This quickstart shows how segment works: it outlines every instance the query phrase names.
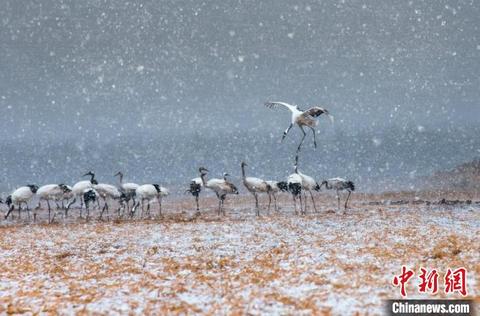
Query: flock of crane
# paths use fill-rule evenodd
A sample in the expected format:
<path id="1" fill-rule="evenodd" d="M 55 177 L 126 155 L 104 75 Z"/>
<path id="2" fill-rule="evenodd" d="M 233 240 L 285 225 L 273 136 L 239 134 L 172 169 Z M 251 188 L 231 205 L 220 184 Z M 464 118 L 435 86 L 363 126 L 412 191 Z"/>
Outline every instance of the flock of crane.
<path id="1" fill-rule="evenodd" d="M 0 203 L 5 203 L 9 207 L 4 219 L 7 219 L 17 205 L 19 218 L 24 204 L 29 218 L 30 212 L 28 205 L 34 196 L 38 196 L 38 205 L 35 209 L 40 209 L 42 202 L 46 203 L 48 210 L 48 221 L 51 222 L 56 216 L 51 217 L 52 208 L 50 203 L 54 202 L 58 210 L 63 209 L 66 217 L 71 206 L 79 199 L 80 205 L 80 219 L 85 205 L 87 220 L 90 214 L 90 205 L 95 202 L 101 210 L 100 219 L 109 209 L 109 203 L 117 200 L 119 207 L 117 211 L 120 217 L 126 212 L 132 217 L 136 214 L 136 210 L 141 206 L 141 218 L 145 212 L 150 216 L 150 204 L 154 201 L 158 201 L 160 216 L 162 212 L 162 199 L 169 194 L 169 190 L 157 184 L 139 184 L 123 181 L 124 174 L 120 171 L 114 175 L 120 179 L 118 185 L 99 183 L 95 178 L 95 174 L 90 171 L 82 176 L 90 176 L 89 180 L 80 181 L 72 186 L 61 184 L 50 184 L 39 187 L 35 185 L 26 185 L 17 189 L 3 201 L 0 198 Z M 245 169 L 248 165 L 241 161 L 242 182 L 246 189 L 254 196 L 256 215 L 260 215 L 259 194 L 267 194 L 269 199 L 268 210 L 270 210 L 273 198 L 275 211 L 278 211 L 277 202 L 277 193 L 282 192 L 290 192 L 293 198 L 295 214 L 305 214 L 307 210 L 307 199 L 306 192 L 310 195 L 314 209 L 317 211 L 312 191 L 320 191 L 323 185 L 327 189 L 336 191 L 338 202 L 338 208 L 340 208 L 340 191 L 346 190 L 348 194 L 345 200 L 344 208 L 347 209 L 350 196 L 355 189 L 353 182 L 340 178 L 334 178 L 322 181 L 320 185 L 311 177 L 302 173 L 298 169 L 298 156 L 306 136 L 305 128 L 309 128 L 313 133 L 315 148 L 316 144 L 315 128 L 318 123 L 316 118 L 323 114 L 328 115 L 333 123 L 333 118 L 326 109 L 319 107 L 313 107 L 303 112 L 297 106 L 282 102 L 266 102 L 265 105 L 270 108 L 284 107 L 290 110 L 292 115 L 291 125 L 283 132 L 282 141 L 295 124 L 302 130 L 303 136 L 296 152 L 294 172 L 287 177 L 286 181 L 265 180 L 254 177 L 247 177 Z M 229 194 L 239 194 L 238 188 L 228 179 L 228 174 L 224 173 L 222 178 L 207 179 L 208 171 L 205 167 L 199 167 L 199 176 L 191 180 L 187 192 L 191 193 L 195 198 L 197 214 L 200 212 L 199 197 L 203 188 L 209 189 L 215 193 L 218 199 L 218 214 L 225 214 L 224 207 L 225 198 Z M 300 213 L 297 209 L 297 199 L 300 204 Z M 103 207 L 100 206 L 100 200 L 103 200 Z"/>

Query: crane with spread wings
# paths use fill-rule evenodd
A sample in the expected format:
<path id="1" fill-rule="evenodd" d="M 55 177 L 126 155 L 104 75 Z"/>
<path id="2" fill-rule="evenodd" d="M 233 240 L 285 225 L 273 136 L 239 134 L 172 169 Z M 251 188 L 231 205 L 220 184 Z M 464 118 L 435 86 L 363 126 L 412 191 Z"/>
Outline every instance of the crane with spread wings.
<path id="1" fill-rule="evenodd" d="M 284 102 L 273 102 L 269 101 L 264 104 L 269 108 L 275 109 L 280 107 L 284 107 L 291 111 L 292 115 L 291 118 L 291 122 L 288 128 L 284 132 L 282 138 L 282 142 L 290 130 L 293 126 L 295 124 L 302 130 L 303 136 L 299 145 L 297 149 L 297 155 L 300 150 L 306 136 L 307 135 L 304 128 L 307 127 L 311 129 L 313 133 L 314 140 L 314 144 L 315 148 L 317 147 L 316 138 L 316 133 L 315 128 L 318 124 L 317 117 L 323 114 L 327 115 L 333 124 L 334 118 L 329 113 L 326 109 L 316 106 L 309 109 L 305 111 L 300 110 L 298 106 L 289 104 Z"/>

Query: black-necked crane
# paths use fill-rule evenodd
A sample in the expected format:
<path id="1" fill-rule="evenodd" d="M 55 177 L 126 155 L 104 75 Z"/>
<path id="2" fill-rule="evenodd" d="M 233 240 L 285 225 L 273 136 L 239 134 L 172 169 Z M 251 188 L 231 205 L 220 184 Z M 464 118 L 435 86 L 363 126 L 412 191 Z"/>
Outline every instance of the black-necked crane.
<path id="1" fill-rule="evenodd" d="M 39 198 L 37 209 L 41 208 L 41 202 L 44 201 L 46 202 L 48 209 L 48 222 L 51 223 L 51 208 L 50 201 L 54 201 L 57 207 L 57 211 L 60 207 L 58 201 L 63 201 L 65 194 L 71 193 L 71 189 L 67 185 L 63 184 L 48 184 L 42 186 L 38 189 L 36 193 Z"/>
<path id="2" fill-rule="evenodd" d="M 312 191 L 320 191 L 320 186 L 313 178 L 298 171 L 298 167 L 296 165 L 295 168 L 295 172 L 301 177 L 302 181 L 302 189 L 304 193 L 304 203 L 305 209 L 304 211 L 306 214 L 307 210 L 307 198 L 305 194 L 305 191 L 309 192 L 315 212 L 317 212 L 317 208 L 316 207 L 315 202 Z"/>
<path id="3" fill-rule="evenodd" d="M 294 208 L 295 214 L 298 214 L 296 203 L 297 196 L 299 198 L 300 202 L 300 214 L 303 214 L 302 197 L 302 179 L 300 175 L 296 173 L 294 173 L 289 175 L 287 179 L 288 188 L 289 192 L 292 194 L 294 204 Z"/>
<path id="4" fill-rule="evenodd" d="M 90 203 L 96 202 L 98 203 L 99 196 L 97 192 L 94 188 L 87 188 L 82 194 L 82 200 L 84 201 L 86 210 L 86 218 L 87 222 L 89 218 Z"/>
<path id="5" fill-rule="evenodd" d="M 202 181 L 203 180 L 199 177 L 191 179 L 189 186 L 189 189 L 185 191 L 190 193 L 195 197 L 197 214 L 200 213 L 199 206 L 199 196 L 203 186 Z"/>
<path id="6" fill-rule="evenodd" d="M 264 193 L 268 194 L 269 198 L 269 202 L 268 211 L 270 208 L 271 202 L 270 187 L 265 180 L 259 178 L 253 177 L 246 177 L 245 166 L 247 166 L 246 162 L 241 162 L 241 167 L 243 184 L 247 189 L 253 195 L 255 199 L 256 215 L 258 216 L 260 215 L 258 197 L 258 193 Z"/>
<path id="7" fill-rule="evenodd" d="M 273 108 L 284 107 L 291 111 L 291 122 L 288 128 L 284 132 L 282 138 L 282 142 L 295 123 L 299 127 L 303 134 L 301 141 L 297 149 L 297 155 L 300 150 L 306 136 L 307 135 L 304 129 L 305 126 L 310 129 L 313 133 L 314 140 L 314 144 L 315 148 L 317 147 L 316 138 L 316 131 L 315 129 L 318 123 L 316 118 L 323 114 L 327 115 L 333 123 L 333 118 L 326 109 L 316 106 L 309 109 L 305 111 L 300 110 L 297 105 L 293 105 L 283 102 L 269 101 L 264 104 L 268 107 Z"/>
<path id="8" fill-rule="evenodd" d="M 67 185 L 65 185 L 68 190 L 64 192 L 62 200 L 62 209 L 66 210 L 65 211 L 65 217 L 69 216 L 68 215 L 68 211 L 70 207 L 75 201 L 74 199 L 74 195 L 72 191 L 73 189 L 71 186 Z"/>
<path id="9" fill-rule="evenodd" d="M 105 211 L 107 211 L 107 217 L 109 208 L 108 203 L 109 200 L 119 200 L 120 205 L 118 214 L 119 212 L 120 214 L 120 209 L 125 206 L 124 205 L 124 201 L 126 200 L 124 193 L 121 192 L 116 186 L 108 184 L 103 183 L 99 183 L 92 186 L 97 193 L 98 197 L 102 198 L 104 205 L 100 214 L 100 218 L 101 220 L 104 212 Z"/>
<path id="10" fill-rule="evenodd" d="M 90 180 L 85 180 L 77 182 L 72 188 L 72 192 L 75 198 L 75 200 L 70 204 L 73 204 L 78 197 L 80 200 L 80 216 L 81 218 L 84 201 L 83 196 L 84 198 L 84 193 L 89 189 L 93 188 L 94 185 L 98 184 L 98 183 L 95 178 L 95 174 L 91 171 L 90 171 L 83 175 L 83 177 L 88 176 L 90 176 Z"/>
<path id="11" fill-rule="evenodd" d="M 269 194 L 273 197 L 274 201 L 274 205 L 275 211 L 278 211 L 277 202 L 277 193 L 281 192 L 285 192 L 288 191 L 288 186 L 287 182 L 283 181 L 266 180 L 265 182 L 269 185 L 270 189 Z"/>
<path id="12" fill-rule="evenodd" d="M 225 215 L 223 208 L 225 198 L 226 198 L 227 194 L 238 194 L 238 190 L 235 185 L 227 180 L 214 178 L 207 181 L 206 177 L 208 173 L 207 169 L 203 167 L 199 167 L 200 176 L 201 180 L 204 187 L 214 191 L 219 201 L 218 216 L 222 213 Z"/>
<path id="13" fill-rule="evenodd" d="M 150 205 L 152 201 L 157 200 L 159 204 L 159 215 L 162 216 L 162 198 L 169 194 L 169 190 L 163 187 L 158 184 L 145 184 L 139 186 L 136 190 L 136 195 L 137 201 L 133 208 L 132 207 L 131 216 L 135 213 L 137 207 L 141 204 L 142 208 L 142 212 L 141 217 L 143 217 L 144 209 L 144 204 L 147 200 L 147 211 L 150 216 Z"/>
<path id="14" fill-rule="evenodd" d="M 14 206 L 16 205 L 18 206 L 19 218 L 21 213 L 21 205 L 25 203 L 27 213 L 30 218 L 29 208 L 28 207 L 28 203 L 33 197 L 36 193 L 39 186 L 30 184 L 30 185 L 23 186 L 15 190 L 12 194 L 7 197 L 6 202 L 9 207 L 7 214 L 5 215 L 5 219 L 7 219 L 10 213 L 14 210 Z"/>
<path id="15" fill-rule="evenodd" d="M 123 173 L 119 171 L 113 176 L 118 176 L 119 178 L 119 188 L 121 192 L 125 195 L 125 199 L 127 210 L 129 210 L 129 203 L 131 199 L 133 202 L 132 208 L 134 204 L 135 205 L 136 201 L 135 200 L 136 190 L 139 186 L 138 184 L 130 182 L 124 183 L 123 181 L 124 175 Z"/>
<path id="16" fill-rule="evenodd" d="M 338 209 L 340 209 L 340 197 L 339 192 L 344 190 L 348 190 L 348 195 L 345 201 L 345 205 L 344 206 L 346 210 L 348 206 L 348 202 L 351 194 L 355 189 L 355 186 L 353 182 L 342 178 L 330 178 L 332 179 L 324 180 L 320 186 L 320 187 L 324 185 L 329 190 L 336 190 L 337 197 L 338 201 Z"/>

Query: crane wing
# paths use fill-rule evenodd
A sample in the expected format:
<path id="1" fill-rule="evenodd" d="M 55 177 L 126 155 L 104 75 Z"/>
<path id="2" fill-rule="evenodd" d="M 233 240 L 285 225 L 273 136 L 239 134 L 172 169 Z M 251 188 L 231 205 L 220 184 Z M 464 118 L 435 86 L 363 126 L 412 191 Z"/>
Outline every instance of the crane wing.
<path id="1" fill-rule="evenodd" d="M 317 117 L 323 114 L 327 115 L 332 123 L 334 122 L 334 118 L 326 109 L 316 106 L 305 111 L 304 114 L 313 117 Z"/>
<path id="2" fill-rule="evenodd" d="M 296 108 L 296 106 L 283 102 L 271 101 L 267 101 L 266 103 L 265 101 L 265 106 L 269 108 L 275 109 L 281 106 L 285 107 L 291 111 L 293 112 Z"/>

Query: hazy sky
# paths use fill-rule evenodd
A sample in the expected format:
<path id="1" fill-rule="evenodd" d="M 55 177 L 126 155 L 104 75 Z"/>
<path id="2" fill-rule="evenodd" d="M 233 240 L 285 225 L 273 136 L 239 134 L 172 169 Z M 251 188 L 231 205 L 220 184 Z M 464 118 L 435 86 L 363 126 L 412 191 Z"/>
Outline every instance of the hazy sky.
<path id="1" fill-rule="evenodd" d="M 262 106 L 266 100 L 281 100 L 305 107 L 320 104 L 335 116 L 335 126 L 320 117 L 318 150 L 314 150 L 309 136 L 301 157 L 301 170 L 319 179 L 338 176 L 352 179 L 360 189 L 413 188 L 415 180 L 478 157 L 480 150 L 478 135 L 480 116 L 480 1 L 342 1 L 238 1 L 228 0 L 203 1 L 2 0 L 0 14 L 0 177 L 0 191 L 6 192 L 25 183 L 74 183 L 88 170 L 96 171 L 100 181 L 114 182 L 113 174 L 121 169 L 131 181 L 177 185 L 183 193 L 185 182 L 195 176 L 200 165 L 207 166 L 216 177 L 227 171 L 238 181 L 240 161 L 247 160 L 254 175 L 283 180 L 292 170 L 294 155 L 300 136 L 299 130 L 293 130 L 283 145 L 278 140 L 290 119 L 288 111 L 273 111 Z"/>
<path id="2" fill-rule="evenodd" d="M 39 136 L 70 135 L 81 138 L 87 129 L 96 133 L 186 132 L 208 126 L 223 129 L 259 128 L 263 124 L 279 124 L 283 130 L 288 122 L 287 113 L 274 114 L 261 105 L 267 99 L 283 100 L 301 105 L 322 105 L 335 114 L 340 128 L 355 130 L 364 126 L 417 125 L 428 126 L 433 124 L 477 122 L 480 115 L 480 3 L 476 1 L 230 1 L 104 1 L 98 0 L 64 1 L 4 0 L 0 12 L 0 130 L 4 135 Z"/>

